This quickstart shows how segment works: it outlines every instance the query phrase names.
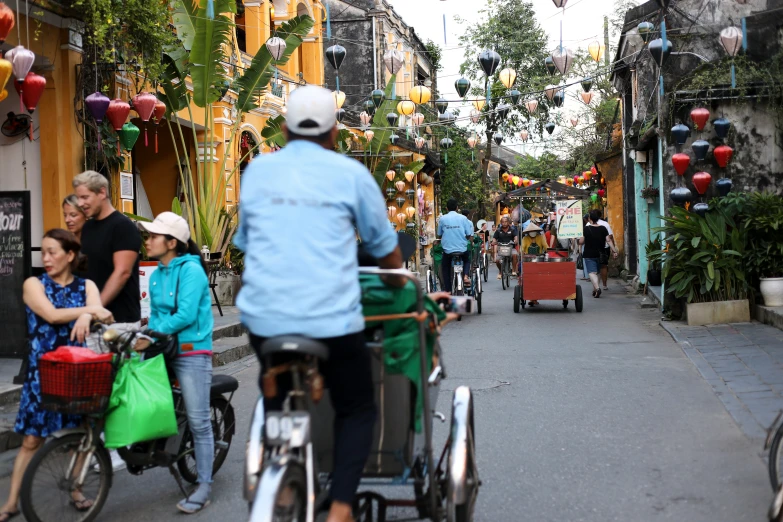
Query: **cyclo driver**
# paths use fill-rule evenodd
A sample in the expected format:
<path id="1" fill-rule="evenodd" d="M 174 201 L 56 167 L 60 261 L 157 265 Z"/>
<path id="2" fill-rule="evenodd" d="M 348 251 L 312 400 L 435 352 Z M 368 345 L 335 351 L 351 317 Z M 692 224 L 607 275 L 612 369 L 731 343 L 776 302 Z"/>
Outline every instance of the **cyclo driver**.
<path id="1" fill-rule="evenodd" d="M 514 248 L 512 252 L 512 276 L 517 276 L 516 272 L 518 264 L 518 255 L 517 250 L 518 234 L 517 229 L 510 224 L 510 219 L 508 215 L 501 216 L 501 226 L 495 231 L 492 242 L 495 253 L 495 262 L 499 271 L 497 279 L 502 279 L 502 274 L 501 259 L 498 253 L 498 243 L 514 243 Z"/>
<path id="2" fill-rule="evenodd" d="M 441 268 L 443 276 L 443 287 L 446 292 L 452 292 L 452 258 L 457 257 L 462 258 L 464 283 L 469 285 L 470 263 L 470 253 L 467 240 L 473 237 L 473 225 L 466 217 L 456 211 L 458 206 L 457 200 L 452 198 L 447 201 L 448 214 L 441 216 L 438 225 L 438 234 L 441 238 L 441 244 L 443 248 L 443 254 Z"/>
<path id="3" fill-rule="evenodd" d="M 246 168 L 240 200 L 240 224 L 233 243 L 245 253 L 245 270 L 237 304 L 250 334 L 251 344 L 263 366 L 260 349 L 266 338 L 288 334 L 297 334 L 317 339 L 329 347 L 329 359 L 320 363 L 335 411 L 334 469 L 330 492 L 331 505 L 327 522 L 352 522 L 352 503 L 371 448 L 376 411 L 369 350 L 365 348 L 357 255 L 356 229 L 366 251 L 377 259 L 380 268 L 401 268 L 402 262 L 397 236 L 389 225 L 384 198 L 372 175 L 361 163 L 333 151 L 338 132 L 334 115 L 336 109 L 333 93 L 321 87 L 304 85 L 290 95 L 284 128 L 288 144 L 279 152 L 258 157 Z M 278 393 L 276 398 L 263 400 L 265 410 L 281 410 L 284 393 Z"/>

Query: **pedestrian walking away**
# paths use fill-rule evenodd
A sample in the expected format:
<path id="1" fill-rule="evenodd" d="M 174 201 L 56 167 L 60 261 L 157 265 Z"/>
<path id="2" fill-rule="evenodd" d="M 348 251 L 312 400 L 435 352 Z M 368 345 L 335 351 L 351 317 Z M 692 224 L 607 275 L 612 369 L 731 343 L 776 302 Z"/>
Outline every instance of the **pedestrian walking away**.
<path id="1" fill-rule="evenodd" d="M 598 224 L 600 217 L 600 212 L 597 210 L 592 210 L 589 215 L 589 221 L 584 228 L 583 237 L 579 239 L 579 244 L 584 246 L 583 262 L 589 278 L 593 286 L 593 297 L 599 298 L 602 292 L 600 285 L 599 273 L 600 267 L 600 258 L 604 250 L 604 246 L 608 241 L 614 257 L 618 255 L 613 240 L 609 239 L 609 231 L 602 225 Z"/>
<path id="2" fill-rule="evenodd" d="M 212 337 L 214 321 L 211 310 L 211 300 L 207 270 L 198 247 L 190 238 L 189 224 L 183 218 L 171 212 L 162 212 L 152 223 L 138 223 L 148 234 L 145 243 L 147 255 L 159 261 L 159 265 L 150 278 L 150 308 L 149 329 L 164 334 L 177 336 L 178 355 L 170 364 L 177 378 L 184 403 L 190 431 L 193 437 L 198 480 L 198 488 L 178 503 L 177 508 L 184 513 L 191 514 L 202 510 L 210 501 L 213 465 L 215 449 L 210 408 L 210 392 L 212 380 Z M 148 347 L 148 341 L 140 340 L 135 347 L 141 352 Z"/>
<path id="3" fill-rule="evenodd" d="M 597 223 L 607 229 L 608 233 L 607 240 L 605 244 L 603 253 L 599 259 L 600 269 L 600 276 L 603 286 L 603 290 L 607 290 L 609 261 L 612 250 L 610 243 L 615 245 L 612 229 L 608 222 L 603 219 L 599 219 Z"/>

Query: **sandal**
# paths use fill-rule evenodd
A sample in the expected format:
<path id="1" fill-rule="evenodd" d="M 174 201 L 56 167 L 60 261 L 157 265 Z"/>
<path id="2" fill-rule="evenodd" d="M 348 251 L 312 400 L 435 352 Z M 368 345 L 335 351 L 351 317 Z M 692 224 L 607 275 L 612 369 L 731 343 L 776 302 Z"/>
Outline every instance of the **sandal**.
<path id="1" fill-rule="evenodd" d="M 211 501 L 207 500 L 202 503 L 188 500 L 187 501 L 178 503 L 177 508 L 182 512 L 188 514 L 194 514 L 201 511 L 209 505 Z M 194 506 L 196 507 L 189 507 Z"/>
<path id="2" fill-rule="evenodd" d="M 602 292 L 600 288 L 595 292 L 595 293 L 594 297 L 599 298 L 600 298 Z"/>
<path id="3" fill-rule="evenodd" d="M 1 522 L 5 522 L 12 519 L 20 514 L 20 511 L 13 512 L 5 511 L 4 512 L 0 512 L 0 517 L 5 517 Z"/>
<path id="4" fill-rule="evenodd" d="M 84 512 L 88 511 L 93 507 L 94 503 L 92 500 L 85 498 L 81 500 L 76 500 L 72 499 L 70 502 L 75 509 L 80 512 Z"/>

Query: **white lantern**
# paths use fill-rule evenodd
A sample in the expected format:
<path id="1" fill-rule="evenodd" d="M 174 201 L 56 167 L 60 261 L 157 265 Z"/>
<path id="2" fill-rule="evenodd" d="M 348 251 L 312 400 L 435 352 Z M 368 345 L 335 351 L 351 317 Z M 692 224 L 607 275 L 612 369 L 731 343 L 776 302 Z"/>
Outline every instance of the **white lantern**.
<path id="1" fill-rule="evenodd" d="M 500 71 L 499 76 L 501 83 L 508 89 L 510 89 L 516 80 L 517 74 L 513 68 L 507 67 Z"/>
<path id="2" fill-rule="evenodd" d="M 573 64 L 574 59 L 574 55 L 573 51 L 564 47 L 562 49 L 558 48 L 552 53 L 551 57 L 559 72 L 563 75 L 567 74 Z"/>
<path id="3" fill-rule="evenodd" d="M 421 113 L 417 112 L 412 115 L 411 119 L 411 123 L 414 125 L 418 126 L 423 124 L 425 119 L 424 115 Z"/>
<path id="4" fill-rule="evenodd" d="M 275 61 L 279 61 L 282 57 L 285 52 L 286 48 L 286 44 L 285 40 L 277 36 L 273 36 L 266 41 L 266 47 L 274 59 Z"/>
<path id="5" fill-rule="evenodd" d="M 556 8 L 565 8 L 567 1 L 568 0 L 553 0 L 553 2 Z"/>
<path id="6" fill-rule="evenodd" d="M 529 138 L 529 131 L 525 129 L 523 129 L 520 133 L 520 137 L 523 142 L 527 142 Z"/>
<path id="7" fill-rule="evenodd" d="M 392 74 L 396 74 L 402 66 L 404 61 L 404 54 L 400 51 L 394 49 L 390 49 L 385 52 L 383 56 L 383 60 L 386 67 L 388 71 Z"/>
<path id="8" fill-rule="evenodd" d="M 731 26 L 721 30 L 719 39 L 722 46 L 729 55 L 733 57 L 737 55 L 742 48 L 743 37 L 742 30 L 739 28 Z"/>
<path id="9" fill-rule="evenodd" d="M 333 94 L 335 102 L 337 109 L 341 109 L 342 108 L 346 98 L 346 94 L 342 91 L 336 90 L 337 91 L 333 91 Z"/>
<path id="10" fill-rule="evenodd" d="M 414 142 L 418 150 L 419 149 L 420 150 L 424 145 L 426 141 L 423 137 L 419 136 L 415 138 Z"/>
<path id="11" fill-rule="evenodd" d="M 371 142 L 373 140 L 374 136 L 374 131 L 370 130 L 367 130 L 365 133 L 365 138 L 366 138 L 368 142 Z"/>
<path id="12" fill-rule="evenodd" d="M 479 123 L 481 117 L 481 113 L 479 110 L 473 109 L 472 109 L 470 113 L 470 117 L 471 121 L 475 124 Z"/>
<path id="13" fill-rule="evenodd" d="M 372 120 L 372 117 L 365 111 L 363 111 L 360 115 L 360 119 L 361 125 L 366 127 L 370 125 Z"/>

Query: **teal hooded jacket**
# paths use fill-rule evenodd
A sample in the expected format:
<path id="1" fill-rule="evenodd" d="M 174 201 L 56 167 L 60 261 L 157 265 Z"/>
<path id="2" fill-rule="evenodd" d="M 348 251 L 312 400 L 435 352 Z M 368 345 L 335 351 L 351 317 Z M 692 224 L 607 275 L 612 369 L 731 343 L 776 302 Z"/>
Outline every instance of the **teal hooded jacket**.
<path id="1" fill-rule="evenodd" d="M 200 257 L 190 254 L 186 254 L 173 259 L 167 266 L 159 263 L 158 267 L 151 275 L 149 284 L 151 313 L 148 326 L 152 330 L 169 335 L 178 334 L 180 355 L 212 354 L 212 336 L 214 323 L 208 279 L 202 267 Z M 178 280 L 177 312 L 173 313 Z"/>

